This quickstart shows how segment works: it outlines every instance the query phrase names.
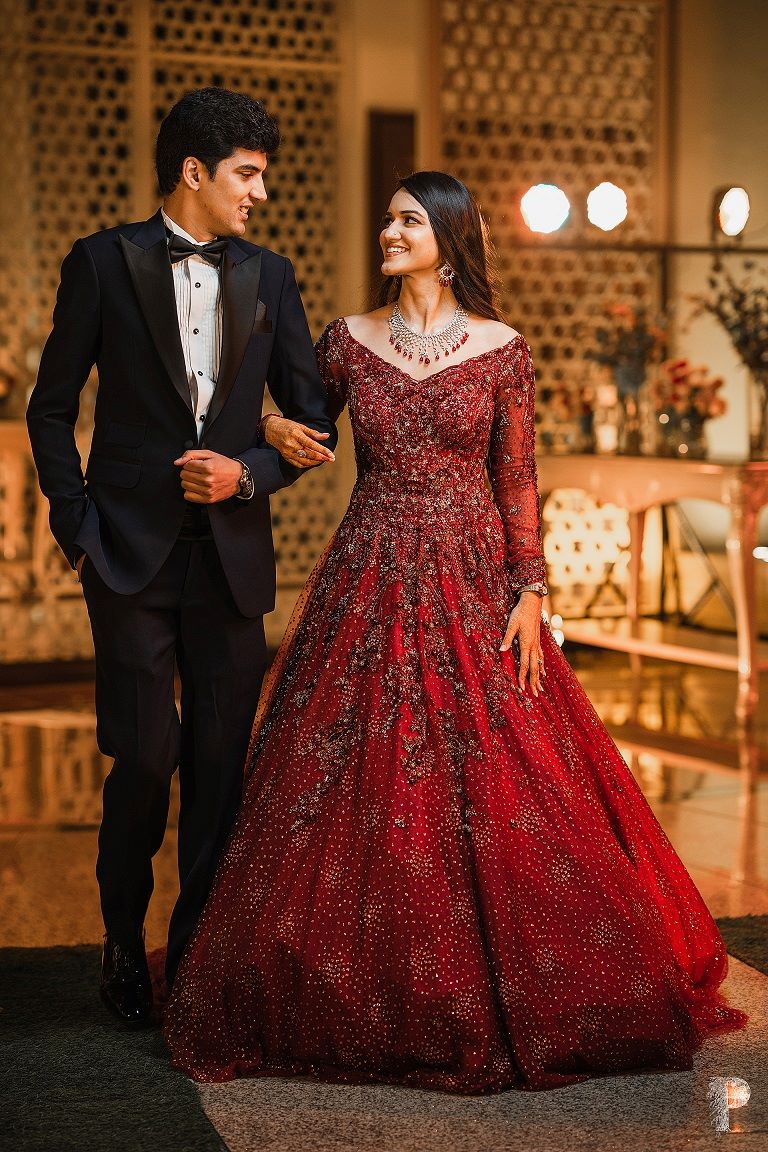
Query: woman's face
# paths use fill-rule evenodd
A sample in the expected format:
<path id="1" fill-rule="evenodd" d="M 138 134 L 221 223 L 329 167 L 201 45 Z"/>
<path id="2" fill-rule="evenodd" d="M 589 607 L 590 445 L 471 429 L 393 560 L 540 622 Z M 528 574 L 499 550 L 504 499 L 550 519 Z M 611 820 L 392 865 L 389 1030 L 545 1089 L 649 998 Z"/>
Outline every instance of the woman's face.
<path id="1" fill-rule="evenodd" d="M 384 276 L 405 276 L 424 271 L 435 271 L 440 262 L 438 249 L 433 230 L 425 210 L 413 196 L 401 188 L 394 194 L 383 220 L 380 242 L 384 258 L 381 270 Z"/>

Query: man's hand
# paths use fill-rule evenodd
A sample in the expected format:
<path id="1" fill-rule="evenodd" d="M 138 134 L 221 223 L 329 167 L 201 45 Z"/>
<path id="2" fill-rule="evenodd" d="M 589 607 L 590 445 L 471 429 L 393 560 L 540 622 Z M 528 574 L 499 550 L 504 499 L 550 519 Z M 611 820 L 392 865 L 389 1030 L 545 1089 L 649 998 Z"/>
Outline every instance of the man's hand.
<path id="1" fill-rule="evenodd" d="M 223 501 L 239 493 L 239 484 L 243 471 L 241 463 L 228 457 L 209 450 L 188 450 L 173 463 L 181 468 L 180 477 L 185 499 L 189 502 L 200 504 L 210 504 Z"/>
<path id="2" fill-rule="evenodd" d="M 268 413 L 262 420 L 263 434 L 268 443 L 275 448 L 288 463 L 301 468 L 308 468 L 329 461 L 335 461 L 334 453 L 318 442 L 328 438 L 329 433 L 321 433 L 311 428 L 273 413 Z"/>

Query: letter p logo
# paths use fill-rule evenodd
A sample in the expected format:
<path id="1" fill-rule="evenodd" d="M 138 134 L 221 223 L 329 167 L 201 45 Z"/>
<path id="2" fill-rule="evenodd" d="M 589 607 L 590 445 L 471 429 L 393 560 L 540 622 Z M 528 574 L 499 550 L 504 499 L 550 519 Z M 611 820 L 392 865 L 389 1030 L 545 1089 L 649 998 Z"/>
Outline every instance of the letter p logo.
<path id="1" fill-rule="evenodd" d="M 750 1098 L 751 1092 L 749 1085 L 744 1079 L 736 1077 L 709 1077 L 708 1095 L 711 1123 L 717 1133 L 732 1131 L 730 1127 L 730 1112 L 746 1105 Z"/>

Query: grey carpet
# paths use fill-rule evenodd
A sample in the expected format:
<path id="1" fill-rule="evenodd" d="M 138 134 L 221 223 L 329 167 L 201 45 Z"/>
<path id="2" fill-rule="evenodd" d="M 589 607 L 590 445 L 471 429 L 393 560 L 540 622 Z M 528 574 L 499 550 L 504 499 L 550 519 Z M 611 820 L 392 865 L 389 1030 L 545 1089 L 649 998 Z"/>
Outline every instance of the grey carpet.
<path id="1" fill-rule="evenodd" d="M 726 945 L 728 953 L 764 974 L 768 976 L 768 915 L 747 915 L 740 917 L 724 917 L 715 920 Z"/>
<path id="2" fill-rule="evenodd" d="M 226 1147 L 205 1115 L 193 1083 L 169 1067 L 167 1051 L 158 1030 L 128 1031 L 110 1017 L 98 999 L 99 948 L 93 946 L 0 950 L 0 1147 L 20 1152 L 220 1152 Z"/>

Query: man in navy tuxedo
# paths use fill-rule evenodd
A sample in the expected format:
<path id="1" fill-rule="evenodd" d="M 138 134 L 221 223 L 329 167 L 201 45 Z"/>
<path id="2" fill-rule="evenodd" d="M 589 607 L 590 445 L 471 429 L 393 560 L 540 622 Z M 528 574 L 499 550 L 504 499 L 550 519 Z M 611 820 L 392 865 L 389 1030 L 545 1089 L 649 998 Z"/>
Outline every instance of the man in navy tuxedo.
<path id="1" fill-rule="evenodd" d="M 264 172 L 280 141 L 276 123 L 259 101 L 220 88 L 190 92 L 169 112 L 158 134 L 156 161 L 163 206 L 151 219 L 79 238 L 64 261 L 53 321 L 28 410 L 29 433 L 54 536 L 81 580 L 92 626 L 96 660 L 96 702 L 98 747 L 115 760 L 104 787 L 97 870 L 105 931 L 100 994 L 110 1009 L 127 1024 L 146 1024 L 153 1006 L 142 928 L 153 886 L 152 858 L 164 839 L 172 774 L 179 767 L 181 800 L 178 834 L 180 893 L 169 927 L 167 975 L 170 982 L 199 915 L 240 801 L 244 761 L 266 661 L 263 614 L 274 608 L 275 575 L 268 496 L 297 479 L 303 469 L 332 459 L 336 438 L 291 262 L 243 239 L 251 209 L 266 198 Z M 265 381 L 283 414 L 303 425 L 291 464 L 265 442 L 260 423 Z M 84 477 L 74 435 L 81 391 L 95 363 L 99 379 L 91 450 Z M 181 716 L 175 706 L 174 668 L 181 680 Z"/>

